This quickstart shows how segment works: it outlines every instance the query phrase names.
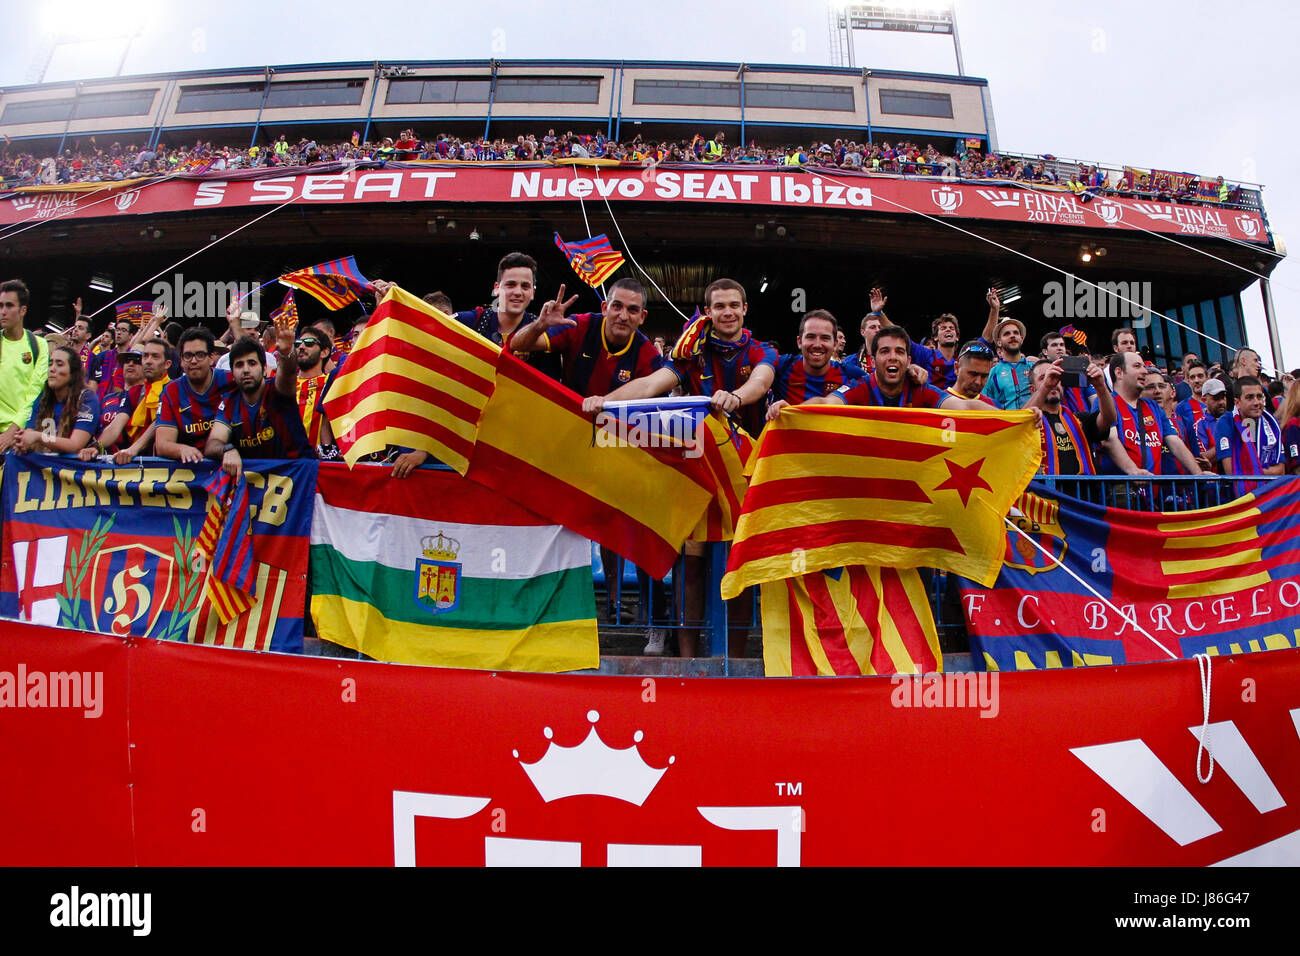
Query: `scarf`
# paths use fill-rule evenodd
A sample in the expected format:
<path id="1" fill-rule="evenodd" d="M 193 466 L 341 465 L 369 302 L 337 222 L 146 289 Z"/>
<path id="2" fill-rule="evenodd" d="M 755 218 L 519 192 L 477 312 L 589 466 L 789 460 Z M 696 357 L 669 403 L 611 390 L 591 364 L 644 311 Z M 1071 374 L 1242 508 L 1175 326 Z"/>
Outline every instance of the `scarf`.
<path id="1" fill-rule="evenodd" d="M 1062 406 L 1060 410 L 1059 420 L 1070 436 L 1083 474 L 1088 475 L 1096 474 L 1091 448 L 1076 416 L 1067 408 Z M 1060 461 L 1055 435 L 1049 433 L 1049 424 L 1045 416 L 1040 429 L 1043 452 L 1042 474 L 1059 475 Z"/>

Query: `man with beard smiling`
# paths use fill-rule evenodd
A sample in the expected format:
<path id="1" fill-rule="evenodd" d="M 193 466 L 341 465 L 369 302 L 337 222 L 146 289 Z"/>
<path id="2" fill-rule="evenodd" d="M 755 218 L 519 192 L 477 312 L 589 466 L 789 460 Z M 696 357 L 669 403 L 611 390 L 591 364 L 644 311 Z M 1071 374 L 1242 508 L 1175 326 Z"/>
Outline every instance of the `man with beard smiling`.
<path id="1" fill-rule="evenodd" d="M 316 455 L 308 441 L 296 403 L 297 361 L 294 350 L 294 328 L 291 318 L 277 328 L 278 364 L 274 382 L 265 381 L 266 359 L 263 347 L 257 339 L 241 338 L 230 350 L 230 363 L 236 390 L 226 398 L 208 436 L 205 451 L 206 457 L 220 460 L 225 471 L 235 479 L 241 475 L 243 457 L 259 459 L 311 458 Z"/>
<path id="2" fill-rule="evenodd" d="M 826 310 L 813 310 L 806 314 L 800 324 L 799 339 L 800 355 L 780 356 L 772 389 L 775 400 L 769 407 L 766 419 L 771 420 L 788 404 L 800 404 L 810 398 L 826 396 L 846 384 L 855 385 L 862 377 L 847 370 L 842 363 L 832 358 L 839 329 L 834 316 Z"/>
<path id="3" fill-rule="evenodd" d="M 984 392 L 1009 411 L 1027 406 L 1032 390 L 1031 382 L 1032 362 L 1021 350 L 1027 329 L 1018 319 L 1000 316 L 1001 298 L 996 289 L 990 289 L 986 296 L 989 306 L 989 316 L 983 334 L 984 339 L 1001 351 L 1002 358 L 992 369 Z"/>
<path id="4" fill-rule="evenodd" d="M 295 342 L 298 371 L 296 400 L 309 442 L 314 448 L 321 443 L 323 427 L 326 421 L 322 405 L 323 394 L 328 377 L 324 366 L 330 356 L 332 343 L 326 331 L 316 325 L 304 329 Z"/>

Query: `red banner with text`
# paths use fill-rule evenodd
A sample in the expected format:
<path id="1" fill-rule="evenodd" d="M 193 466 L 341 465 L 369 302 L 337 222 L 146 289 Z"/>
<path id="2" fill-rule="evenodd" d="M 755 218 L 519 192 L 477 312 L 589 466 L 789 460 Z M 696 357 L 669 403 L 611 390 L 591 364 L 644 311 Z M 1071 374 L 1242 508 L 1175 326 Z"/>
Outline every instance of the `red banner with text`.
<path id="1" fill-rule="evenodd" d="M 1065 190 L 1019 186 L 997 180 L 984 184 L 957 183 L 936 178 L 894 179 L 812 167 L 793 172 L 784 168 L 700 167 L 593 168 L 516 165 L 507 167 L 454 164 L 390 164 L 386 168 L 282 174 L 270 171 L 159 181 L 136 188 L 70 192 L 23 192 L 0 201 L 0 226 L 56 218 L 93 218 L 272 205 L 290 201 L 301 206 L 387 202 L 520 203 L 594 200 L 774 206 L 866 213 L 911 214 L 1207 236 L 1270 243 L 1263 217 L 1255 211 L 1109 197 L 1083 202 Z"/>

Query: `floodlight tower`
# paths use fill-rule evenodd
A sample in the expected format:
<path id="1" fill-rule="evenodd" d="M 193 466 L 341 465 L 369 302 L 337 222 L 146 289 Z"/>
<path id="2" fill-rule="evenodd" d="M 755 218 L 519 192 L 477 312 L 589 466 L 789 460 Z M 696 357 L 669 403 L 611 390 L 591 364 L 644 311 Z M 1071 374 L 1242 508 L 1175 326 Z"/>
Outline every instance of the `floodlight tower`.
<path id="1" fill-rule="evenodd" d="M 853 51 L 852 30 L 872 30 L 940 35 L 952 35 L 958 76 L 965 75 L 953 4 L 947 3 L 894 5 L 875 3 L 846 3 L 833 0 L 830 4 L 831 54 L 835 65 L 852 67 L 856 65 Z"/>

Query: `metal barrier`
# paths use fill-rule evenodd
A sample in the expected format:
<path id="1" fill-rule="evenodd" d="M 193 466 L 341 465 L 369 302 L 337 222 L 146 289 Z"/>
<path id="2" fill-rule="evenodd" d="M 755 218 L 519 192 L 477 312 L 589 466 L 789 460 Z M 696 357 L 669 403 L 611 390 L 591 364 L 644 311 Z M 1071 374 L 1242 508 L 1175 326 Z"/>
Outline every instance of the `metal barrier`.
<path id="1" fill-rule="evenodd" d="M 1243 486 L 1259 486 L 1277 479 L 1272 476 L 1166 476 L 1137 478 L 1108 476 L 1039 476 L 1034 480 L 1064 495 L 1115 508 L 1143 511 L 1182 512 L 1227 504 L 1244 494 Z M 956 577 L 946 572 L 922 568 L 923 577 L 928 577 L 927 588 L 944 652 L 968 650 L 964 619 L 956 595 Z M 710 656 L 719 656 L 725 647 L 728 626 L 727 603 L 721 600 L 717 585 L 725 568 L 729 544 L 711 544 L 709 565 L 713 571 L 709 577 L 704 618 L 707 636 L 701 634 L 701 654 L 707 645 Z M 752 627 L 761 629 L 761 617 L 757 610 L 757 593 L 750 598 L 756 608 L 751 617 Z"/>

